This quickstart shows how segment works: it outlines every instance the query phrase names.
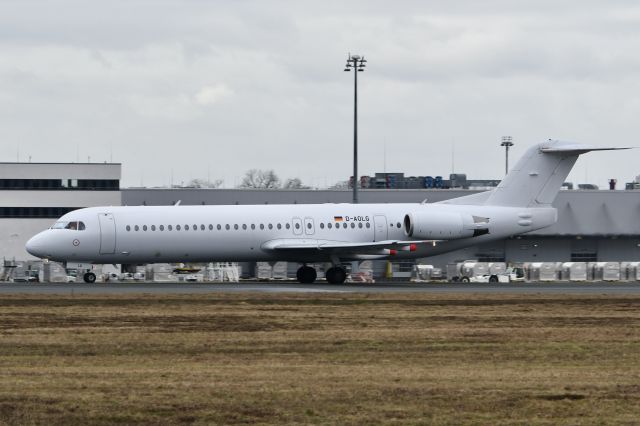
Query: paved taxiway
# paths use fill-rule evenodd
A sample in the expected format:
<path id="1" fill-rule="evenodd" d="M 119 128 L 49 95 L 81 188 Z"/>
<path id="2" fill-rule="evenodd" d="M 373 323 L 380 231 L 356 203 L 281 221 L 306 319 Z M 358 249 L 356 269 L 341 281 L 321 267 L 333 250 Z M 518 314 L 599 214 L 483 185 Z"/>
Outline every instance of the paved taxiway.
<path id="1" fill-rule="evenodd" d="M 382 293 L 448 293 L 503 294 L 597 294 L 640 295 L 640 283 L 611 283 L 603 282 L 583 283 L 495 284 L 478 284 L 424 283 L 420 284 L 405 282 L 366 284 L 358 285 L 354 284 L 332 285 L 322 283 L 310 285 L 276 282 L 267 283 L 257 282 L 229 283 L 222 284 L 210 283 L 203 284 L 193 283 L 98 283 L 94 284 L 72 283 L 0 283 L 0 294 L 124 294 L 198 294 L 228 292 L 254 292 L 277 293 L 281 292 L 300 293 L 339 293 L 343 292 Z"/>

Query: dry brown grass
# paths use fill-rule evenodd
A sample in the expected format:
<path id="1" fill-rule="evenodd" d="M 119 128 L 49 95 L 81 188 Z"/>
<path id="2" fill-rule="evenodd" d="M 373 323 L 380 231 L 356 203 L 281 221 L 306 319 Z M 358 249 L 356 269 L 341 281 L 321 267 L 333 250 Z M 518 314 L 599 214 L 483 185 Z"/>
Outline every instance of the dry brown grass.
<path id="1" fill-rule="evenodd" d="M 119 297 L 17 296 L 0 298 L 0 422 L 8 424 L 235 424 L 239 423 L 292 424 L 637 424 L 640 420 L 640 297 L 416 295 L 303 295 L 217 294 L 206 296 L 123 296 Z"/>

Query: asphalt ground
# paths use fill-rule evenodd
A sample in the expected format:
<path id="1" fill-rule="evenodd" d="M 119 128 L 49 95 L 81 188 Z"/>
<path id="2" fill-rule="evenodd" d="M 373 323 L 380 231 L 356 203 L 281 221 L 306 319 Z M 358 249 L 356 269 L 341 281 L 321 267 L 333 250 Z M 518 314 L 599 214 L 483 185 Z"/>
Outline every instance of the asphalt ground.
<path id="1" fill-rule="evenodd" d="M 491 294 L 587 294 L 632 295 L 640 294 L 640 282 L 594 282 L 515 283 L 505 284 L 445 283 L 380 282 L 373 284 L 349 284 L 333 285 L 324 283 L 312 284 L 302 284 L 291 282 L 252 282 L 230 283 L 184 283 L 180 282 L 158 283 L 126 282 L 128 283 L 0 283 L 0 294 L 41 294 L 45 295 L 64 294 L 157 294 L 189 294 L 258 292 L 271 293 L 424 293 Z"/>

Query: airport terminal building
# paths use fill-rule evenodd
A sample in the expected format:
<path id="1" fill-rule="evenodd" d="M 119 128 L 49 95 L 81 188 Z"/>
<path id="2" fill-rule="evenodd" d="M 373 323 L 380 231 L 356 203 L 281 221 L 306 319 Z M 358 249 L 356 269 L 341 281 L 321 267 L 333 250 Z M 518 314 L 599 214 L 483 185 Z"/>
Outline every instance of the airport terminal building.
<path id="1" fill-rule="evenodd" d="M 37 260 L 24 251 L 25 242 L 33 235 L 48 227 L 61 215 L 78 208 L 105 205 L 172 205 L 179 201 L 183 205 L 252 205 L 275 204 L 350 203 L 352 196 L 351 190 L 313 190 L 158 188 L 120 188 L 121 165 L 112 163 L 0 163 L 0 255 L 6 260 Z M 558 222 L 553 226 L 516 237 L 464 249 L 418 261 L 443 268 L 449 263 L 473 259 L 488 262 L 547 262 L 640 261 L 640 189 L 622 190 L 561 190 L 553 204 L 558 210 Z M 435 202 L 479 192 L 479 190 L 434 188 L 380 189 L 371 187 L 360 191 L 360 203 L 402 203 Z M 394 271 L 409 273 L 415 262 L 393 262 Z M 374 275 L 382 275 L 386 267 L 386 261 L 375 262 Z"/>

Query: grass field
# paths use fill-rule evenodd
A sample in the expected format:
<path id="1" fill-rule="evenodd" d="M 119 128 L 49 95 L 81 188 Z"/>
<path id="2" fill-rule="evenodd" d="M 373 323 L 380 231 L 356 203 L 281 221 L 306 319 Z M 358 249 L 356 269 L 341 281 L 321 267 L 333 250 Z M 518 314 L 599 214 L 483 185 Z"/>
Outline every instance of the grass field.
<path id="1" fill-rule="evenodd" d="M 0 423 L 13 424 L 391 424 L 640 424 L 640 297 L 618 297 L 425 295 L 340 295 L 214 294 L 206 296 L 79 296 L 13 296 L 0 298 Z"/>

